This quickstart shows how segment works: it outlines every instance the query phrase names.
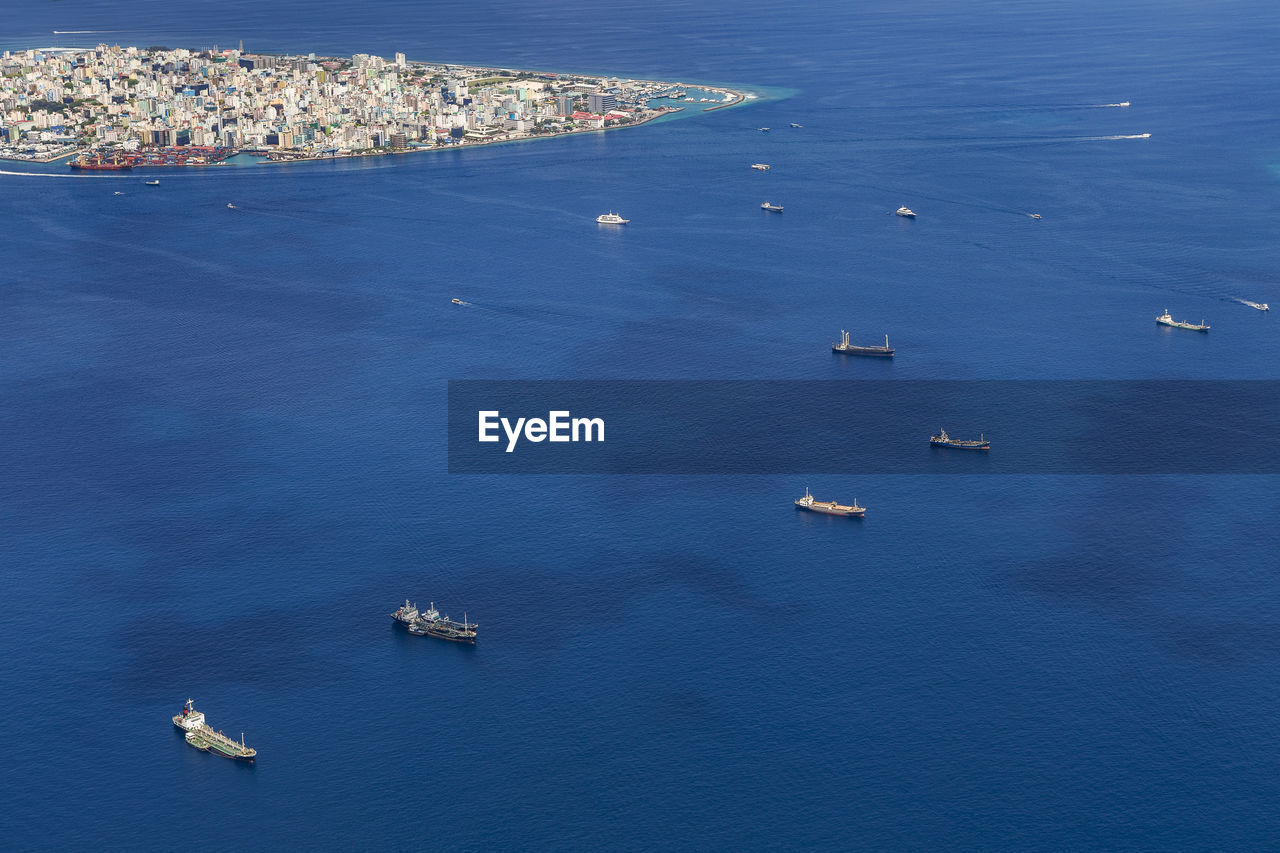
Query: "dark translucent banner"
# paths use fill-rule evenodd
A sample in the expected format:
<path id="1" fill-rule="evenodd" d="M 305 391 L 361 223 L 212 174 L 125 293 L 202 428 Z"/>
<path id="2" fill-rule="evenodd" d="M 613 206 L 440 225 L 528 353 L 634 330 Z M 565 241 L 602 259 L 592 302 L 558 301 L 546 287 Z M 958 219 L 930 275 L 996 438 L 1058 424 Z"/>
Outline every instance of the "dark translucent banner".
<path id="1" fill-rule="evenodd" d="M 449 472 L 458 473 L 799 474 L 803 473 L 968 474 L 1073 474 L 1280 473 L 1280 381 L 465 381 L 449 382 Z M 932 446 L 929 439 L 943 430 L 953 439 L 990 441 L 987 451 Z"/>

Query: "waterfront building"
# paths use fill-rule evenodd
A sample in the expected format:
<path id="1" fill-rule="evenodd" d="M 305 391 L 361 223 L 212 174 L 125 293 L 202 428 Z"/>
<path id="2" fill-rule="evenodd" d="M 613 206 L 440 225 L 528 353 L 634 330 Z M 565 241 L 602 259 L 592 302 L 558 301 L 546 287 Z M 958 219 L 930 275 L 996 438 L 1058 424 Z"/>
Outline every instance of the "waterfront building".
<path id="1" fill-rule="evenodd" d="M 607 93 L 593 92 L 588 95 L 588 112 L 600 114 L 617 107 L 617 99 L 615 95 Z"/>

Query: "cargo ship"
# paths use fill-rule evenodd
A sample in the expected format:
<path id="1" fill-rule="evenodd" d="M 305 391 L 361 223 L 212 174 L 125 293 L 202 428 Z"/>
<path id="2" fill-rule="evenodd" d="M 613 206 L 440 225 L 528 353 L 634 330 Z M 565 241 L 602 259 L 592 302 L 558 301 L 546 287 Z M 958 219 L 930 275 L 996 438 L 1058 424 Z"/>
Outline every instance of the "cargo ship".
<path id="1" fill-rule="evenodd" d="M 1195 324 L 1177 321 L 1173 319 L 1166 308 L 1164 312 L 1161 316 L 1156 318 L 1156 323 L 1167 326 L 1201 332 L 1206 332 L 1211 328 L 1202 320 L 1201 324 Z"/>
<path id="2" fill-rule="evenodd" d="M 813 498 L 807 486 L 805 496 L 794 501 L 797 508 L 830 515 L 860 517 L 865 515 L 866 508 L 858 505 L 855 499 L 852 505 L 842 505 L 832 501 L 819 501 Z"/>
<path id="3" fill-rule="evenodd" d="M 832 343 L 833 352 L 851 355 L 878 357 L 893 357 L 895 350 L 889 346 L 888 337 L 886 333 L 884 346 L 873 345 L 863 346 L 849 344 L 850 333 L 842 329 L 842 339 L 840 343 Z"/>
<path id="4" fill-rule="evenodd" d="M 256 750 L 245 745 L 243 733 L 239 742 L 208 726 L 203 713 L 196 711 L 193 706 L 193 701 L 189 698 L 179 714 L 172 717 L 174 725 L 185 732 L 184 736 L 187 743 L 197 749 L 214 753 L 234 760 L 251 763 L 256 759 Z"/>
<path id="5" fill-rule="evenodd" d="M 930 436 L 930 445 L 935 446 L 962 449 L 988 451 L 991 443 L 982 436 L 978 440 L 964 439 L 955 439 L 949 436 L 945 430 L 940 429 L 940 435 Z"/>
<path id="6" fill-rule="evenodd" d="M 783 212 L 784 206 L 772 204 L 770 201 L 766 201 L 761 204 L 761 210 L 776 212 Z"/>
<path id="7" fill-rule="evenodd" d="M 474 645 L 476 641 L 478 623 L 469 623 L 464 612 L 464 620 L 460 623 L 450 619 L 447 615 L 442 616 L 432 602 L 428 610 L 420 612 L 406 600 L 405 604 L 391 615 L 398 622 L 405 625 L 410 633 L 416 636 L 429 636 L 454 642 L 468 643 Z"/>

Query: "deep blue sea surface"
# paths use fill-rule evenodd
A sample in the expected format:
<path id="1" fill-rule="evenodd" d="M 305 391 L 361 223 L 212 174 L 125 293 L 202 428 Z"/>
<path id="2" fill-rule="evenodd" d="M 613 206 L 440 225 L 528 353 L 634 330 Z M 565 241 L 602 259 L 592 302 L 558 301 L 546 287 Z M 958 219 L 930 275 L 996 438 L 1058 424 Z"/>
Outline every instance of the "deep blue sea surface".
<path id="1" fill-rule="evenodd" d="M 739 85 L 760 95 L 747 105 L 616 132 L 358 162 L 229 168 L 98 177 L 0 175 L 0 743 L 0 847 L 19 850 L 440 849 L 1266 849 L 1280 839 L 1280 494 L 1275 476 L 449 476 L 444 402 L 448 379 L 1278 379 L 1280 320 L 1234 300 L 1280 303 L 1280 58 L 1274 2 L 976 2 L 877 0 L 650 2 L 225 2 L 210 6 L 69 0 L 0 8 L 3 47 L 129 43 L 388 56 Z M 245 736 L 262 757 L 251 769 L 186 748 L 168 719 L 189 696 L 219 729 Z M 407 597 L 481 623 L 474 649 L 406 636 L 386 616 Z M 899 354 L 890 364 L 830 356 L 841 327 L 870 343 L 889 332 Z M 796 513 L 790 502 L 805 490 L 870 507 L 862 522 Z M 1209 324 L 1208 336 L 1155 326 L 1161 309 Z M 620 230 L 594 224 L 610 208 L 633 220 Z M 67 172 L 0 162 L 7 172 Z"/>

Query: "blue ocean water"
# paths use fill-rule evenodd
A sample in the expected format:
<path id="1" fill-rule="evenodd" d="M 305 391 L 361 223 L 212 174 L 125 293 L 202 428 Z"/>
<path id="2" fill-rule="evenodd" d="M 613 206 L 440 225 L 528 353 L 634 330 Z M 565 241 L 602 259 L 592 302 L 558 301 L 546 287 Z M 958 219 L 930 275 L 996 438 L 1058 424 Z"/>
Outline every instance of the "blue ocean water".
<path id="1" fill-rule="evenodd" d="M 0 641 L 0 734 L 9 755 L 0 784 L 0 838 L 8 849 L 394 848 L 1262 849 L 1277 839 L 1280 500 L 1274 476 L 449 476 L 444 401 L 448 379 L 1276 379 L 1280 334 L 1272 318 L 1232 300 L 1280 303 L 1280 200 L 1274 3 L 1017 2 L 459 3 L 225 2 L 211 9 L 74 0 L 0 12 L 5 47 L 128 42 L 388 56 L 734 84 L 762 95 L 749 105 L 615 132 L 374 161 L 159 173 L 160 180 L 0 175 L 0 523 L 6 595 Z M 248 769 L 185 748 L 168 720 L 189 695 L 226 732 L 243 732 L 262 758 Z M 386 617 L 406 596 L 481 623 L 480 645 L 463 649 L 405 636 Z M 826 346 L 845 327 L 869 342 L 888 331 L 900 355 L 890 364 L 831 358 Z M 789 503 L 805 489 L 869 506 L 862 523 L 795 513 Z M 1214 327 L 1208 336 L 1155 327 L 1163 308 Z M 625 229 L 598 229 L 593 217 L 612 208 L 633 220 Z M 912 222 L 887 214 L 904 203 L 921 214 Z"/>

